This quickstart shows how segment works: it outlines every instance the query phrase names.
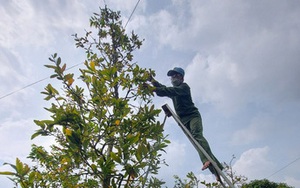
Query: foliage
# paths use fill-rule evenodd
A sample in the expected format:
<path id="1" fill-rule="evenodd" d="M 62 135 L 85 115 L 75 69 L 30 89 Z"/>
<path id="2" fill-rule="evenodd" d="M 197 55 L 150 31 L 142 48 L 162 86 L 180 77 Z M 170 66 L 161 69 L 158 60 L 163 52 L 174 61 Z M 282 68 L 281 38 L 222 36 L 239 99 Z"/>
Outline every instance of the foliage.
<path id="1" fill-rule="evenodd" d="M 28 187 L 33 183 L 35 176 L 36 175 L 34 171 L 30 172 L 30 167 L 26 164 L 22 163 L 17 157 L 16 162 L 16 164 L 15 165 L 6 163 L 3 164 L 5 165 L 9 165 L 16 171 L 14 172 L 7 171 L 1 172 L 0 171 L 0 175 L 4 175 L 13 176 L 12 178 L 8 178 L 10 179 L 14 182 L 16 182 L 16 187 L 19 181 L 21 187 Z"/>
<path id="2" fill-rule="evenodd" d="M 233 171 L 231 163 L 232 163 L 233 159 L 235 159 L 235 155 L 233 157 L 229 164 L 223 163 L 225 175 L 230 179 L 230 180 L 235 187 L 240 188 L 294 188 L 284 183 L 280 183 L 270 182 L 270 181 L 266 179 L 260 180 L 254 180 L 249 183 L 247 183 L 247 179 L 246 177 L 241 175 L 237 175 L 236 172 Z M 186 177 L 188 179 L 181 179 L 177 176 L 173 176 L 175 177 L 175 183 L 174 188 L 198 188 L 201 184 L 209 188 L 223 188 L 223 187 L 219 182 L 215 182 L 209 183 L 205 181 L 206 180 L 202 181 L 201 180 L 197 178 L 193 172 L 189 172 Z M 226 182 L 223 182 L 227 188 Z"/>
<path id="3" fill-rule="evenodd" d="M 241 187 L 244 188 L 291 188 L 293 187 L 286 185 L 288 184 L 282 183 L 277 183 L 268 181 L 270 180 L 264 179 L 262 180 L 254 180 L 247 184 L 245 184 Z"/>
<path id="4" fill-rule="evenodd" d="M 224 171 L 227 176 L 234 186 L 239 187 L 240 187 L 248 180 L 245 176 L 241 175 L 237 175 L 235 171 L 234 171 L 232 167 L 232 163 L 233 161 L 236 157 L 233 155 L 231 160 L 228 165 L 225 161 L 223 165 L 224 167 Z"/>
<path id="5" fill-rule="evenodd" d="M 193 172 L 191 172 L 187 174 L 186 179 L 181 180 L 178 176 L 174 176 L 175 178 L 175 184 L 174 188 L 198 188 L 200 185 L 201 184 L 207 187 L 212 188 L 223 188 L 223 186 L 219 183 L 221 182 L 206 182 L 208 181 L 198 179 Z M 232 159 L 229 164 L 225 163 L 223 164 L 224 168 L 224 173 L 227 177 L 232 183 L 235 187 L 241 187 L 247 180 L 247 178 L 241 175 L 237 175 L 236 172 L 233 171 L 231 163 L 235 158 L 235 156 L 233 156 Z M 226 186 L 228 186 L 226 182 L 224 180 L 223 183 Z"/>
<path id="6" fill-rule="evenodd" d="M 177 175 L 174 176 L 175 180 L 175 183 L 174 188 L 187 188 L 198 187 L 200 182 L 196 176 L 195 176 L 193 172 L 189 172 L 186 176 L 188 179 L 181 180 Z"/>
<path id="7" fill-rule="evenodd" d="M 152 103 L 152 88 L 143 86 L 149 77 L 155 75 L 154 71 L 141 68 L 136 63 L 132 63 L 134 50 L 139 49 L 142 44 L 137 35 L 132 32 L 129 37 L 122 26 L 120 13 L 112 11 L 106 7 L 91 17 L 90 26 L 94 31 L 88 31 L 82 38 L 74 34 L 76 46 L 85 50 L 88 59 L 84 62 L 85 68 L 80 69 L 80 79 L 75 79 L 73 73 L 67 73 L 67 67 L 56 53 L 49 58 L 51 63 L 45 67 L 53 69 L 54 73 L 50 78 L 55 78 L 62 82 L 62 89 L 58 89 L 49 83 L 42 93 L 47 101 L 51 101 L 51 106 L 45 109 L 50 113 L 51 119 L 33 121 L 40 128 L 32 135 L 32 139 L 41 136 L 53 137 L 56 141 L 48 152 L 43 146 L 33 145 L 29 157 L 37 164 L 31 168 L 17 159 L 16 165 L 9 164 L 14 168 L 15 172 L 2 172 L 1 175 L 9 175 L 14 182 L 22 187 L 101 187 L 105 188 L 112 187 L 159 187 L 164 183 L 153 177 L 158 171 L 160 163 L 163 163 L 161 153 L 169 142 L 162 133 L 163 131 L 162 125 L 156 118 L 160 112 Z"/>

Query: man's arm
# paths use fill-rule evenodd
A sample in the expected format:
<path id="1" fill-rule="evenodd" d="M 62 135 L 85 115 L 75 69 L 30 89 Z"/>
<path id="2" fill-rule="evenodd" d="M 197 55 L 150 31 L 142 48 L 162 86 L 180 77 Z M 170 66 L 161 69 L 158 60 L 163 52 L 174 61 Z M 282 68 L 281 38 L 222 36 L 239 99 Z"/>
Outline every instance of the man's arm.
<path id="1" fill-rule="evenodd" d="M 161 84 L 157 81 L 150 75 L 148 81 L 150 81 L 153 86 L 158 87 L 165 87 L 165 86 Z"/>
<path id="2" fill-rule="evenodd" d="M 183 83 L 178 86 L 170 87 L 166 87 L 166 86 L 162 84 L 157 81 L 150 75 L 148 81 L 150 81 L 153 86 L 155 87 L 154 92 L 159 96 L 165 96 L 170 97 L 174 96 L 185 95 L 189 94 L 189 90 L 190 90 L 189 86 L 185 83 Z"/>
<path id="3" fill-rule="evenodd" d="M 154 91 L 155 91 L 158 96 L 166 96 L 170 97 L 177 96 L 187 95 L 189 91 L 189 89 L 188 85 L 187 85 L 183 83 L 178 86 L 170 87 L 168 87 L 161 85 L 158 87 L 156 87 Z"/>

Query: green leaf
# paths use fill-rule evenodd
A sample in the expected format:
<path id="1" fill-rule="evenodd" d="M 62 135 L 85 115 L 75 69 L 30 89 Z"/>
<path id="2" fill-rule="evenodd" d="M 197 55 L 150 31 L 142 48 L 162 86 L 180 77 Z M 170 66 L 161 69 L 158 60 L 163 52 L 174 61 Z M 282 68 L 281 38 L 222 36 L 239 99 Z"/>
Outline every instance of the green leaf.
<path id="1" fill-rule="evenodd" d="M 141 144 L 141 151 L 143 155 L 147 155 L 148 154 L 148 150 L 146 146 L 143 144 Z"/>
<path id="2" fill-rule="evenodd" d="M 48 135 L 48 131 L 40 129 L 41 130 L 37 130 L 31 137 L 31 140 L 37 137 L 38 136 L 42 135 L 43 136 L 47 136 Z"/>
<path id="3" fill-rule="evenodd" d="M 136 135 L 128 134 L 127 137 L 128 140 L 130 145 L 138 142 L 139 138 L 140 138 L 140 134 L 138 132 Z"/>
<path id="4" fill-rule="evenodd" d="M 23 164 L 17 157 L 16 160 L 16 169 L 17 173 L 21 173 L 23 170 Z"/>
<path id="5" fill-rule="evenodd" d="M 3 171 L 5 172 L 0 172 L 0 175 L 15 175 L 15 173 L 7 171 Z"/>
<path id="6" fill-rule="evenodd" d="M 56 66 L 52 65 L 43 65 L 48 68 L 56 69 Z"/>
<path id="7" fill-rule="evenodd" d="M 95 164 L 91 164 L 91 167 L 94 172 L 97 172 L 97 166 Z"/>
<path id="8" fill-rule="evenodd" d="M 66 74 L 64 77 L 65 80 L 69 80 L 69 79 L 73 78 L 74 74 Z"/>
<path id="9" fill-rule="evenodd" d="M 61 69 L 61 72 L 64 72 L 66 68 L 66 64 L 64 64 Z"/>
<path id="10" fill-rule="evenodd" d="M 57 65 L 60 65 L 61 63 L 61 58 L 59 56 L 57 60 Z"/>
<path id="11" fill-rule="evenodd" d="M 46 97 L 45 96 L 44 100 L 48 101 L 54 97 L 50 95 Z"/>
<path id="12" fill-rule="evenodd" d="M 58 74 L 54 74 L 49 77 L 52 78 L 58 77 Z"/>
<path id="13" fill-rule="evenodd" d="M 10 165 L 16 172 L 16 166 L 12 164 L 8 163 L 4 163 L 3 165 Z"/>
<path id="14" fill-rule="evenodd" d="M 32 171 L 34 172 L 31 172 L 29 175 L 29 179 L 28 179 L 31 185 L 34 181 L 36 176 L 36 172 Z"/>
<path id="15" fill-rule="evenodd" d="M 51 94 L 58 94 L 58 91 L 50 84 L 48 84 L 46 88 L 47 91 Z"/>
<path id="16" fill-rule="evenodd" d="M 21 175 L 24 176 L 28 174 L 30 170 L 29 166 L 26 164 L 24 164 L 23 167 Z"/>
<path id="17" fill-rule="evenodd" d="M 113 160 L 119 163 L 121 163 L 121 160 L 120 155 L 119 157 L 116 153 L 112 152 L 111 151 L 110 155 Z"/>
<path id="18" fill-rule="evenodd" d="M 32 140 L 41 134 L 38 132 L 37 132 L 35 133 L 31 136 L 31 140 Z"/>
<path id="19" fill-rule="evenodd" d="M 141 161 L 142 157 L 142 144 L 140 144 L 137 149 L 135 155 L 138 161 Z"/>

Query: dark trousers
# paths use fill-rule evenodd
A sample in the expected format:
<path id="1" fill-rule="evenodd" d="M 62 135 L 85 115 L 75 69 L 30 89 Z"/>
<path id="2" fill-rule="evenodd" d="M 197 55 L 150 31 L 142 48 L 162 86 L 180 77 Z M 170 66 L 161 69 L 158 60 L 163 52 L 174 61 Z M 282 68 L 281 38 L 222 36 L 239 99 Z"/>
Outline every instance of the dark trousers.
<path id="1" fill-rule="evenodd" d="M 196 141 L 200 144 L 210 157 L 211 157 L 221 170 L 223 169 L 223 166 L 221 164 L 213 154 L 207 141 L 204 137 L 203 134 L 203 129 L 201 116 L 197 117 L 194 117 L 185 125 L 192 135 Z M 207 157 L 197 148 L 196 149 L 197 151 L 203 164 L 208 161 Z M 214 168 L 213 168 L 210 166 L 209 168 L 212 173 L 215 174 Z"/>

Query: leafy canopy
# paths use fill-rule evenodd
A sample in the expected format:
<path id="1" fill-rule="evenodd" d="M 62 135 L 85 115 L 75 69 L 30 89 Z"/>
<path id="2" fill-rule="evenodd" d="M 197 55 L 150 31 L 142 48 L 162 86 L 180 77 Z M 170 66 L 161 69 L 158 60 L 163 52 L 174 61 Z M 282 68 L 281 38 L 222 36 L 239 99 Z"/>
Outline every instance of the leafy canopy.
<path id="1" fill-rule="evenodd" d="M 86 54 L 85 68 L 80 69 L 79 79 L 75 78 L 74 73 L 67 73 L 67 65 L 62 63 L 62 59 L 55 54 L 49 58 L 51 64 L 45 66 L 55 72 L 50 76 L 62 82 L 62 89 L 58 89 L 51 84 L 47 85 L 42 93 L 51 104 L 46 110 L 50 113 L 50 118 L 46 120 L 34 120 L 39 129 L 32 135 L 32 139 L 42 136 L 52 137 L 56 140 L 49 151 L 42 146 L 33 145 L 29 157 L 37 164 L 32 167 L 22 163 L 18 158 L 15 165 L 11 165 L 17 172 L 2 172 L 1 175 L 10 175 L 12 180 L 23 187 L 153 187 L 159 187 L 164 183 L 153 177 L 158 171 L 160 163 L 163 163 L 161 153 L 169 142 L 163 134 L 162 124 L 156 119 L 160 112 L 152 103 L 153 92 L 150 86 L 145 87 L 144 83 L 148 80 L 150 75 L 155 76 L 154 71 L 142 68 L 137 63 L 133 63 L 133 52 L 141 47 L 142 42 L 134 32 L 128 36 L 122 26 L 120 12 L 115 12 L 105 7 L 90 18 L 91 31 L 86 32 L 85 36 L 81 37 L 74 35 L 77 48 L 83 48 Z"/>

